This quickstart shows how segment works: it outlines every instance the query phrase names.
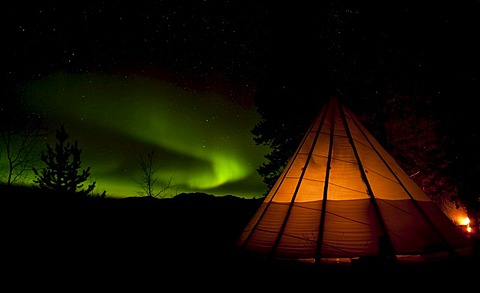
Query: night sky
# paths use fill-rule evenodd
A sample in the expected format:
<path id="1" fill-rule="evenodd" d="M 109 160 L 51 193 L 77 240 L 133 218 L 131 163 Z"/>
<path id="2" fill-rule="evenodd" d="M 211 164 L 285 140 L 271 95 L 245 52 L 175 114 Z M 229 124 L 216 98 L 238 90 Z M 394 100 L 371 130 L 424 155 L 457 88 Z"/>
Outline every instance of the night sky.
<path id="1" fill-rule="evenodd" d="M 261 47 L 258 43 L 260 31 L 256 22 L 260 15 L 250 3 L 211 3 L 207 1 L 177 3 L 177 1 L 152 1 L 145 4 L 101 1 L 92 3 L 68 4 L 35 4 L 26 6 L 8 4 L 7 29 L 7 70 L 3 76 L 7 82 L 8 98 L 20 100 L 25 109 L 47 119 L 51 133 L 48 142 L 54 144 L 54 131 L 62 122 L 70 134 L 70 141 L 77 140 L 82 151 L 82 168 L 91 167 L 91 179 L 97 182 L 96 192 L 106 191 L 109 196 L 136 196 L 140 190 L 141 173 L 138 162 L 139 157 L 153 151 L 158 171 L 158 190 L 171 179 L 169 194 L 185 192 L 204 192 L 216 195 L 233 195 L 245 197 L 260 197 L 267 189 L 256 169 L 263 161 L 268 148 L 255 145 L 251 131 L 260 118 L 253 102 L 255 87 L 254 77 Z"/>
<path id="2" fill-rule="evenodd" d="M 89 74 L 59 74 L 36 80 L 24 88 L 28 107 L 38 113 L 45 113 L 55 125 L 65 124 L 73 140 L 77 140 L 82 150 L 83 165 L 92 167 L 91 172 L 98 188 L 107 190 L 111 195 L 123 196 L 134 195 L 139 191 L 139 181 L 142 175 L 138 163 L 139 156 L 144 156 L 154 150 L 154 158 L 158 169 L 156 176 L 160 185 L 156 189 L 166 186 L 171 177 L 172 188 L 167 193 L 200 191 L 219 195 L 232 194 L 240 196 L 260 196 L 264 186 L 255 169 L 263 160 L 266 152 L 266 147 L 256 146 L 249 131 L 259 118 L 252 105 L 238 103 L 229 96 L 214 90 L 202 91 L 179 87 L 159 79 L 142 76 L 128 76 Z"/>
<path id="3" fill-rule="evenodd" d="M 454 35 L 447 24 L 451 20 L 446 14 L 438 15 L 438 8 L 426 6 L 414 13 L 400 5 L 383 12 L 383 8 L 361 7 L 357 5 L 337 5 L 333 10 L 330 3 L 274 6 L 256 1 L 149 1 L 136 3 L 107 1 L 68 3 L 47 0 L 47 4 L 29 3 L 2 4 L 4 16 L 2 88 L 2 112 L 13 108 L 47 119 L 51 134 L 48 141 L 52 144 L 54 131 L 62 122 L 82 150 L 82 167 L 91 166 L 91 179 L 97 182 L 96 192 L 108 191 L 106 195 L 120 197 L 138 195 L 141 172 L 138 166 L 138 158 L 154 150 L 160 184 L 165 184 L 172 177 L 173 192 L 204 192 L 219 195 L 230 194 L 245 197 L 260 197 L 268 190 L 256 170 L 264 161 L 269 148 L 255 144 L 251 131 L 261 118 L 254 101 L 260 84 L 267 84 L 281 93 L 269 101 L 272 108 L 282 99 L 280 106 L 301 109 L 301 100 L 309 100 L 316 95 L 321 80 L 340 72 L 343 60 L 351 57 L 344 54 L 346 45 L 356 51 L 358 45 L 341 42 L 342 26 L 347 15 L 351 19 L 363 18 L 362 26 L 348 32 L 361 42 L 365 32 L 375 27 L 373 17 L 394 26 L 392 30 L 406 34 L 405 30 L 419 31 L 435 37 L 443 34 Z M 355 67 L 379 58 L 371 47 L 359 46 L 358 53 L 369 57 L 353 60 Z M 436 55 L 433 44 L 430 52 L 414 52 L 424 60 Z M 438 27 L 428 19 L 434 19 L 446 27 Z M 417 34 L 414 40 L 422 42 L 422 34 Z M 424 25 L 415 27 L 409 20 Z M 440 12 L 449 11 L 444 4 Z M 392 11 L 397 18 L 390 19 Z"/>

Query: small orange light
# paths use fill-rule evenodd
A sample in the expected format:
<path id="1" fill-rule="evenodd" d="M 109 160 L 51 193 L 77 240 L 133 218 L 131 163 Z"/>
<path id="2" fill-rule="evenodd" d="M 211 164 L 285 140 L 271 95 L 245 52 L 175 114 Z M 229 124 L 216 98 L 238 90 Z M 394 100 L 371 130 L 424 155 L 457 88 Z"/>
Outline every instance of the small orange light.
<path id="1" fill-rule="evenodd" d="M 463 218 L 459 218 L 458 221 L 459 225 L 466 226 L 464 225 L 469 225 L 470 221 L 471 220 L 467 217 L 461 217 Z"/>

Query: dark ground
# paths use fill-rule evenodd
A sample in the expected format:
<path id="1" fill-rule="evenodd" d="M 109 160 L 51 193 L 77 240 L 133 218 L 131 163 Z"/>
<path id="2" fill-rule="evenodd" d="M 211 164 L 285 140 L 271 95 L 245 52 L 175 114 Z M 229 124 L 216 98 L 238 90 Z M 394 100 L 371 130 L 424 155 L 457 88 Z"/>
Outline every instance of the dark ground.
<path id="1" fill-rule="evenodd" d="M 170 291 L 183 291 L 189 289 L 221 290 L 225 292 L 256 288 L 275 289 L 294 289 L 322 287 L 328 283 L 328 291 L 347 289 L 377 289 L 382 292 L 385 286 L 391 289 L 410 288 L 440 289 L 477 286 L 480 270 L 478 258 L 475 253 L 472 257 L 421 264 L 404 264 L 387 267 L 371 265 L 328 265 L 316 266 L 312 264 L 261 260 L 240 252 L 235 247 L 235 243 L 245 225 L 261 203 L 261 199 L 244 199 L 233 196 L 216 197 L 204 194 L 182 194 L 170 199 L 139 198 L 72 200 L 28 194 L 24 195 L 2 194 L 2 271 L 4 281 L 12 282 L 17 291 L 32 288 L 61 289 L 68 292 L 74 289 L 103 290 L 142 291 L 159 291 L 168 287 Z"/>

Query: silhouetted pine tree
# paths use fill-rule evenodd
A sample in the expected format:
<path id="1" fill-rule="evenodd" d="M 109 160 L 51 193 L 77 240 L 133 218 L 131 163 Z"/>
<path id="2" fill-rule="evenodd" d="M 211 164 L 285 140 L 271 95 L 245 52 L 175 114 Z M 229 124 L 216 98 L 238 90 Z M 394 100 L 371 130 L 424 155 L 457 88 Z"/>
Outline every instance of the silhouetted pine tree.
<path id="1" fill-rule="evenodd" d="M 37 178 L 33 181 L 42 189 L 50 190 L 55 192 L 88 195 L 95 187 L 96 181 L 89 185 L 87 189 L 83 189 L 83 183 L 87 180 L 90 175 L 90 167 L 79 172 L 81 165 L 80 155 L 81 151 L 78 147 L 78 143 L 76 140 L 73 145 L 69 142 L 66 142 L 69 136 L 63 124 L 56 130 L 56 136 L 57 142 L 54 149 L 47 143 L 47 152 L 41 152 L 41 160 L 48 166 L 40 171 L 34 168 L 32 168 Z"/>

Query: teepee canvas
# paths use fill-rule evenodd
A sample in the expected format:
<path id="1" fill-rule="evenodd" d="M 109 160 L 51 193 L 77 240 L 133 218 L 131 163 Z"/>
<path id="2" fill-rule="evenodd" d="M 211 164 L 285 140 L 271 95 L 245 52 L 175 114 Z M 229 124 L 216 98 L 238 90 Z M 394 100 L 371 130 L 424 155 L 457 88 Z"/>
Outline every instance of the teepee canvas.
<path id="1" fill-rule="evenodd" d="M 237 244 L 240 249 L 266 258 L 311 261 L 316 263 L 329 262 L 351 262 L 356 259 L 382 256 L 394 260 L 415 261 L 469 253 L 471 246 L 468 238 L 416 184 L 366 129 L 355 115 L 341 104 L 334 96 L 323 107 L 281 175 L 241 234 Z"/>

